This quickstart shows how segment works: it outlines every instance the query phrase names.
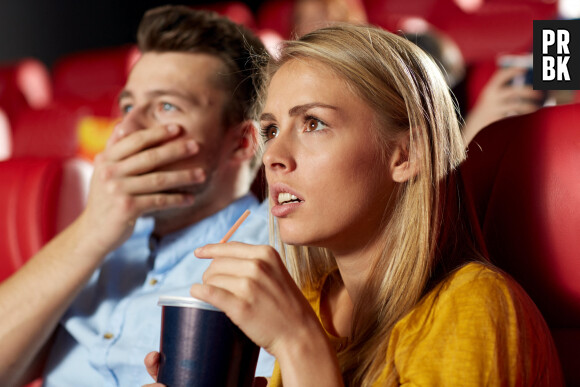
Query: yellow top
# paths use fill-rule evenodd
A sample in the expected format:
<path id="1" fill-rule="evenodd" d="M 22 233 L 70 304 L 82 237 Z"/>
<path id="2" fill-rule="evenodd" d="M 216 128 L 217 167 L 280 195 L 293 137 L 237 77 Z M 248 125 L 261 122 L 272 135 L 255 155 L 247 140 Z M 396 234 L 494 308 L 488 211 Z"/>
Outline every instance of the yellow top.
<path id="1" fill-rule="evenodd" d="M 400 385 L 415 386 L 529 386 L 559 386 L 563 384 L 558 360 L 550 334 L 537 308 L 521 288 L 512 280 L 479 263 L 470 263 L 455 272 L 425 296 L 416 307 L 396 324 L 390 337 L 387 353 L 382 355 L 385 359 L 385 368 L 373 386 L 385 386 L 387 373 L 393 369 L 387 365 L 393 361 Z M 320 319 L 320 287 L 316 290 L 305 294 Z M 280 370 L 277 363 L 269 387 L 282 386 Z M 329 335 L 332 341 L 341 339 Z"/>

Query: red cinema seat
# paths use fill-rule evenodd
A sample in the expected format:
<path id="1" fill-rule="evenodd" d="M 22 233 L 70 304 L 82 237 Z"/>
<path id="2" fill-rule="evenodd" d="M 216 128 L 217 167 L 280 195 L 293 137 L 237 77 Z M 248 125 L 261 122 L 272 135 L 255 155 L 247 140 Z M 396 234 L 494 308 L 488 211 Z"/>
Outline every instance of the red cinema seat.
<path id="1" fill-rule="evenodd" d="M 256 18 L 259 29 L 272 30 L 276 32 L 285 39 L 292 38 L 293 28 L 293 12 L 294 0 L 268 0 L 263 3 L 258 10 Z"/>
<path id="2" fill-rule="evenodd" d="M 63 105 L 51 105 L 50 107 L 36 110 L 27 110 L 18 115 L 14 121 L 12 127 L 12 157 L 73 157 L 78 154 L 79 144 L 77 132 L 78 127 L 81 117 L 81 112 Z"/>
<path id="3" fill-rule="evenodd" d="M 88 163 L 78 159 L 38 158 L 17 158 L 0 162 L 0 283 L 17 270 L 46 243 L 75 219 L 85 205 L 89 180 L 92 169 Z M 25 387 L 40 387 L 43 380 L 36 380 Z"/>
<path id="4" fill-rule="evenodd" d="M 62 103 L 54 104 L 45 109 L 27 110 L 17 116 L 10 132 L 11 138 L 11 146 L 4 153 L 10 152 L 11 157 L 33 156 L 40 157 L 80 157 L 92 161 L 95 155 L 103 150 L 118 120 L 115 116 L 102 115 L 96 110 L 88 106 L 79 106 L 74 101 L 68 104 Z M 1 161 L 4 146 L 0 145 L 0 159 Z M 0 137 L 2 128 L 0 116 Z"/>
<path id="5" fill-rule="evenodd" d="M 468 197 L 473 203 L 483 237 L 492 261 L 514 277 L 526 290 L 543 314 L 553 334 L 568 386 L 580 386 L 580 248 L 580 131 L 578 127 L 580 120 L 580 103 L 543 108 L 534 113 L 501 120 L 484 129 L 470 144 L 467 160 L 461 167 Z"/>
<path id="6" fill-rule="evenodd" d="M 52 100 L 52 85 L 49 71 L 43 63 L 33 58 L 26 58 L 13 62 L 5 63 L 0 65 L 0 107 L 11 117 L 23 109 L 34 108 L 42 108 L 48 105 Z"/>
<path id="7" fill-rule="evenodd" d="M 0 161 L 10 158 L 12 153 L 12 135 L 10 123 L 8 117 L 0 107 Z"/>
<path id="8" fill-rule="evenodd" d="M 104 99 L 115 99 L 124 86 L 128 75 L 132 67 L 138 59 L 140 54 L 135 44 L 111 48 L 88 50 L 68 55 L 61 58 L 53 65 L 53 74 L 54 96 L 55 100 L 100 101 Z"/>
<path id="9" fill-rule="evenodd" d="M 239 1 L 225 1 L 221 2 L 209 3 L 194 8 L 204 9 L 214 11 L 222 15 L 227 17 L 234 22 L 242 25 L 253 30 L 256 26 L 256 21 L 253 12 L 247 4 Z"/>
<path id="10" fill-rule="evenodd" d="M 16 158 L 0 162 L 0 283 L 21 266 L 59 231 L 65 227 L 79 214 L 85 203 L 87 181 L 90 171 L 85 165 L 76 161 L 53 158 Z"/>

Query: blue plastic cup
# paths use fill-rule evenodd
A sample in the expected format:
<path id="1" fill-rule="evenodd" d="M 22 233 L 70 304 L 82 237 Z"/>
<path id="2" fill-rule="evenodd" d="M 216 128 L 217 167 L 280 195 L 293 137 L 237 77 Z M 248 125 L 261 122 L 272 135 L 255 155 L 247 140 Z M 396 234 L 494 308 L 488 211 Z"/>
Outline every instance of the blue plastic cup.
<path id="1" fill-rule="evenodd" d="M 252 387 L 260 348 L 255 344 L 220 310 L 209 304 L 194 298 L 166 296 L 161 296 L 157 305 L 162 306 L 162 318 L 158 382 L 170 387 Z"/>

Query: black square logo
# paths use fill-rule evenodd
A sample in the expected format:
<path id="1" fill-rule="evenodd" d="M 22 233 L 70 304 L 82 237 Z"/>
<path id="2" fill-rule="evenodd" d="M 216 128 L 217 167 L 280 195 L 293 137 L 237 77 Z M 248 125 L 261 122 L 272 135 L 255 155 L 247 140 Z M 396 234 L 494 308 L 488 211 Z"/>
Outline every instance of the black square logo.
<path id="1" fill-rule="evenodd" d="M 580 90 L 580 20 L 533 20 L 533 88 L 539 90 Z"/>

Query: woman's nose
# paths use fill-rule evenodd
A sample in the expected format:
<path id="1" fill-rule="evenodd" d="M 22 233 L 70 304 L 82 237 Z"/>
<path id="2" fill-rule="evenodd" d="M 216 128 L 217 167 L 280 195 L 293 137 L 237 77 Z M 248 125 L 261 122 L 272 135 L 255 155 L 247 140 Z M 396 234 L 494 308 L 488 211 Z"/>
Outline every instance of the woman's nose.
<path id="1" fill-rule="evenodd" d="M 266 145 L 262 160 L 266 169 L 273 172 L 290 172 L 296 168 L 296 162 L 293 153 L 293 142 L 291 138 L 279 135 L 279 136 L 267 142 Z"/>

